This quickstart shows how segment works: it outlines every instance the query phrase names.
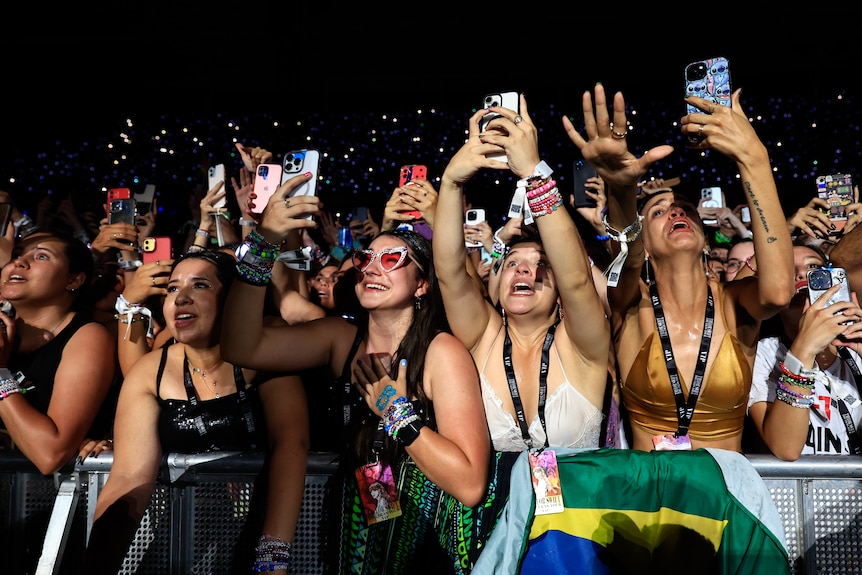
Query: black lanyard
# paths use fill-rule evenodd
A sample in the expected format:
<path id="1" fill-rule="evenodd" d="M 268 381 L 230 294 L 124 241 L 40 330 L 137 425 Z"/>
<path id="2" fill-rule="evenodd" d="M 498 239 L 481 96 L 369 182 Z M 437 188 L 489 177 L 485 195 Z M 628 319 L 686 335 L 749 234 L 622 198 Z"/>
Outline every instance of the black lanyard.
<path id="1" fill-rule="evenodd" d="M 857 455 L 862 454 L 862 446 L 860 446 L 860 439 L 851 415 L 845 401 L 841 398 L 837 396 L 836 401 L 838 405 L 840 414 L 847 431 L 848 437 L 848 447 L 850 452 Z M 859 367 L 845 346 L 838 346 L 838 352 L 842 360 L 846 362 L 853 374 L 858 394 L 860 387 L 860 379 L 862 379 L 862 374 Z"/>
<path id="2" fill-rule="evenodd" d="M 255 424 L 253 415 L 245 389 L 245 382 L 242 370 L 239 366 L 233 366 L 234 377 L 237 390 L 237 404 L 239 405 L 243 415 L 243 419 L 250 436 L 253 436 L 255 429 Z M 199 412 L 199 404 L 197 394 L 194 389 L 194 385 L 189 368 L 189 363 L 186 355 L 184 358 L 184 384 L 190 404 L 192 408 L 192 412 L 198 412 L 198 414 L 194 419 L 195 426 L 201 436 L 205 436 L 208 431 L 208 427 L 204 418 Z"/>
<path id="3" fill-rule="evenodd" d="M 665 318 L 656 285 L 652 283 L 650 287 L 650 294 L 668 373 L 671 383 L 677 407 L 678 427 L 675 437 L 687 435 L 702 385 L 710 346 L 714 321 L 714 302 L 711 289 L 707 284 L 708 295 L 701 341 L 697 364 L 691 384 L 687 403 L 685 398 L 673 352 Z"/>
<path id="4" fill-rule="evenodd" d="M 512 363 L 512 346 L 507 327 L 504 345 L 503 360 L 513 404 L 523 439 L 529 448 L 533 447 L 532 440 L 522 404 Z M 547 391 L 547 377 L 549 369 L 549 352 L 559 320 L 558 320 L 548 329 L 542 349 L 539 383 L 538 415 L 546 436 L 544 447 L 548 448 L 549 444 L 544 414 Z"/>

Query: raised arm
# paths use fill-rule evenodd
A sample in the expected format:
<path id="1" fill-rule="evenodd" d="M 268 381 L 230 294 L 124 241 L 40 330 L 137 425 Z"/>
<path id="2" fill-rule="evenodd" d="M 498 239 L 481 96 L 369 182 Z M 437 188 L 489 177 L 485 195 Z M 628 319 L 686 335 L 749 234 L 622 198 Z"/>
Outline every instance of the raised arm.
<path id="1" fill-rule="evenodd" d="M 505 164 L 487 159 L 484 154 L 499 150 L 499 146 L 483 143 L 479 138 L 479 121 L 488 111 L 480 109 L 469 119 L 469 136 L 466 142 L 452 158 L 444 171 L 439 189 L 436 208 L 433 246 L 435 266 L 448 320 L 453 333 L 468 349 L 472 349 L 479 340 L 495 311 L 484 298 L 481 289 L 470 275 L 466 267 L 467 254 L 464 239 L 463 216 L 463 187 L 482 167 L 497 167 Z"/>
<path id="2" fill-rule="evenodd" d="M 627 148 L 625 102 L 621 93 L 615 93 L 611 118 L 609 114 L 604 88 L 598 83 L 595 88 L 595 110 L 590 92 L 584 92 L 582 103 L 587 140 L 583 138 L 568 118 L 563 116 L 563 125 L 570 139 L 580 150 L 582 155 L 595 169 L 606 185 L 608 211 L 606 221 L 617 237 L 624 236 L 627 254 L 621 267 L 612 268 L 608 278 L 613 283 L 616 279 L 616 287 L 609 287 L 607 292 L 613 325 L 619 326 L 626 312 L 640 301 L 640 276 L 645 254 L 639 232 L 640 228 L 637 207 L 637 188 L 652 163 L 665 157 L 673 150 L 671 146 L 663 145 L 650 149 L 640 158 L 635 157 Z M 617 257 L 621 250 L 622 242 L 610 241 L 612 256 Z"/>
<path id="3" fill-rule="evenodd" d="M 758 289 L 750 289 L 751 283 L 730 284 L 733 295 L 750 316 L 758 320 L 770 317 L 788 304 L 795 290 L 792 243 L 785 216 L 780 203 L 766 147 L 760 140 L 741 107 L 738 90 L 731 96 L 732 107 L 718 106 L 704 99 L 693 97 L 685 99 L 705 113 L 685 115 L 681 121 L 683 133 L 689 135 L 699 134 L 703 139 L 695 148 L 715 150 L 734 161 L 739 171 L 744 193 L 751 215 L 751 225 L 758 264 L 758 274 L 753 281 Z"/>

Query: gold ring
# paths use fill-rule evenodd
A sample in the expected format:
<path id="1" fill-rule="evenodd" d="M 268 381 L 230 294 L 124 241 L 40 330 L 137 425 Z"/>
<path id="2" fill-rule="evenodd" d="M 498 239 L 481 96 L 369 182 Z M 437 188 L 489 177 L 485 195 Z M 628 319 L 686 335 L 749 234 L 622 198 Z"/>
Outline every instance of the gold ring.
<path id="1" fill-rule="evenodd" d="M 627 132 L 619 132 L 612 130 L 612 137 L 615 139 L 625 139 L 627 135 Z"/>
<path id="2" fill-rule="evenodd" d="M 513 118 L 513 122 L 516 124 L 520 124 L 523 120 L 522 116 L 521 115 L 517 115 Z"/>
<path id="3" fill-rule="evenodd" d="M 285 207 L 286 208 L 290 208 L 290 198 L 288 197 L 286 197 L 283 202 Z"/>
<path id="4" fill-rule="evenodd" d="M 698 133 L 702 133 L 704 129 L 705 125 L 704 124 L 700 124 L 698 129 Z"/>

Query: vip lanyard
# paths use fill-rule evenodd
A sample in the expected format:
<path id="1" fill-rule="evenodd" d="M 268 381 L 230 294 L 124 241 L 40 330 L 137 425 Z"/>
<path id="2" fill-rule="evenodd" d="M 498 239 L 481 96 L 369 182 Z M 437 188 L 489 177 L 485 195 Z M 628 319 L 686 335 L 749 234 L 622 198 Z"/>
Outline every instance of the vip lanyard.
<path id="1" fill-rule="evenodd" d="M 651 300 L 655 315 L 657 327 L 664 353 L 664 357 L 677 408 L 678 428 L 675 437 L 687 435 L 702 385 L 710 346 L 714 321 L 714 302 L 711 288 L 707 285 L 708 294 L 700 348 L 697 362 L 687 401 L 685 399 L 683 390 L 674 356 L 663 310 L 655 282 L 650 287 Z"/>
<path id="2" fill-rule="evenodd" d="M 507 329 L 504 343 L 503 360 L 513 404 L 523 439 L 529 448 L 533 447 L 532 440 L 522 404 L 512 363 L 512 343 Z M 548 436 L 544 414 L 547 391 L 547 378 L 549 367 L 549 352 L 559 320 L 557 320 L 548 330 L 542 348 L 541 362 L 539 380 L 538 415 L 546 437 L 544 447 L 549 447 Z"/>
<path id="3" fill-rule="evenodd" d="M 858 455 L 862 453 L 862 445 L 860 445 L 860 438 L 846 403 L 842 398 L 838 397 L 837 400 L 839 411 L 848 434 L 848 447 L 851 453 Z M 858 394 L 860 387 L 860 378 L 862 378 L 862 373 L 859 367 L 845 346 L 838 346 L 838 352 L 842 360 L 844 360 L 852 371 Z"/>

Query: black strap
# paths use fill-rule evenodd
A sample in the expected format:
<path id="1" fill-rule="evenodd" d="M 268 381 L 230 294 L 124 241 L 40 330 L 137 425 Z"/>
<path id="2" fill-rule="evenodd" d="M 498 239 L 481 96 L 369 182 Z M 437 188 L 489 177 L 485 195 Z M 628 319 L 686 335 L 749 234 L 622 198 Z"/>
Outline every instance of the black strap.
<path id="1" fill-rule="evenodd" d="M 234 365 L 233 370 L 238 399 L 237 402 L 242 412 L 244 421 L 250 435 L 253 436 L 255 431 L 255 425 L 252 411 L 245 388 L 245 382 L 242 370 L 239 366 Z M 184 378 L 184 386 L 186 390 L 189 402 L 192 408 L 192 414 L 199 411 L 199 403 L 197 394 L 195 390 L 189 366 L 189 362 L 185 353 L 183 366 Z M 195 425 L 201 436 L 207 435 L 208 430 L 206 421 L 199 412 L 194 419 Z"/>
<path id="2" fill-rule="evenodd" d="M 512 363 L 512 343 L 507 329 L 504 343 L 503 360 L 515 412 L 523 438 L 528 447 L 533 447 L 528 425 L 526 419 L 517 384 Z M 549 447 L 549 441 L 544 414 L 547 392 L 547 378 L 549 367 L 549 352 L 559 320 L 557 320 L 548 330 L 543 344 L 539 380 L 538 415 L 546 436 L 544 448 Z"/>
<path id="3" fill-rule="evenodd" d="M 685 399 L 683 390 L 674 356 L 663 310 L 658 294 L 656 283 L 651 283 L 650 288 L 650 295 L 655 314 L 656 323 L 663 349 L 668 373 L 671 383 L 677 407 L 678 427 L 675 437 L 687 435 L 688 431 L 703 382 L 708 357 L 714 322 L 714 301 L 711 289 L 707 284 L 708 294 L 700 348 L 697 362 L 687 401 Z"/>
<path id="4" fill-rule="evenodd" d="M 857 455 L 862 454 L 862 441 L 845 401 L 840 397 L 835 398 L 838 405 L 840 414 L 848 434 L 848 447 L 850 452 Z M 854 381 L 858 394 L 862 380 L 862 372 L 847 348 L 843 346 L 838 346 L 838 352 L 841 358 L 849 366 L 854 377 Z"/>
<path id="5" fill-rule="evenodd" d="M 343 416 L 343 422 L 346 429 L 351 420 L 351 412 L 353 403 L 352 399 L 354 387 L 352 381 L 352 360 L 355 355 L 357 350 L 365 335 L 365 330 L 363 325 L 357 325 L 357 331 L 353 342 L 343 367 L 341 375 L 343 390 L 342 398 Z"/>

